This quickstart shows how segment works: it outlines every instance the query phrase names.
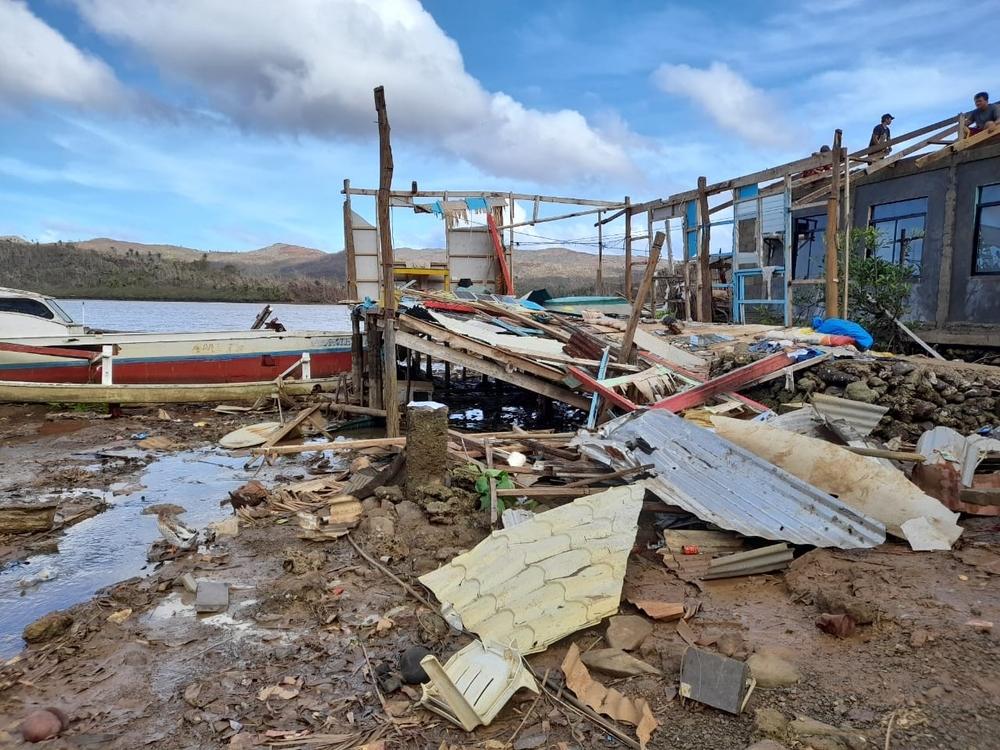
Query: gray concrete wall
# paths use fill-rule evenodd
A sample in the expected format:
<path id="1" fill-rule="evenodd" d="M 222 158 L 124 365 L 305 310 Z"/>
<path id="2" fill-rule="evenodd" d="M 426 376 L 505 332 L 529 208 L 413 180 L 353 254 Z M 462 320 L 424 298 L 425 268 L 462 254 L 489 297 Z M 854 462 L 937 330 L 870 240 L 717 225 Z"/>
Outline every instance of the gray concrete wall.
<path id="1" fill-rule="evenodd" d="M 910 301 L 909 319 L 933 322 L 936 314 L 941 255 L 943 251 L 944 207 L 947 188 L 948 168 L 924 172 L 857 186 L 852 193 L 854 227 L 868 227 L 872 206 L 882 204 L 926 197 L 927 205 L 920 277 L 914 283 Z"/>
<path id="2" fill-rule="evenodd" d="M 982 324 L 1000 324 L 1000 276 L 972 276 L 977 187 L 1000 182 L 1000 146 L 967 150 L 937 163 L 933 169 L 920 171 L 909 158 L 859 181 L 852 191 L 852 211 L 854 227 L 867 227 L 872 205 L 924 197 L 928 199 L 921 275 L 913 289 L 909 319 L 932 323 L 936 321 L 942 256 L 946 250 L 944 246 L 945 211 L 950 166 L 954 164 L 956 171 L 956 194 L 949 301 L 946 324 L 970 322 Z"/>
<path id="3" fill-rule="evenodd" d="M 956 212 L 948 322 L 1000 323 L 1000 275 L 972 275 L 977 191 L 978 186 L 1000 183 L 1000 157 L 990 159 L 957 164 Z"/>

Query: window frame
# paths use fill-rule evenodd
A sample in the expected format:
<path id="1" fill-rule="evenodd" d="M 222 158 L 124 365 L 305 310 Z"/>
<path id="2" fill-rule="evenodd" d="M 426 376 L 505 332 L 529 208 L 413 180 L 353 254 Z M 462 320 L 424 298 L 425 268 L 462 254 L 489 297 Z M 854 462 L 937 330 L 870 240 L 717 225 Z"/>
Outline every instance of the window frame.
<path id="1" fill-rule="evenodd" d="M 827 228 L 828 217 L 826 213 L 817 213 L 798 217 L 794 219 L 793 224 L 794 253 L 793 258 L 793 272 L 789 277 L 800 280 L 819 279 L 823 278 L 822 274 L 815 276 L 798 276 L 799 268 L 799 254 L 806 246 L 799 243 L 799 238 L 811 235 L 814 238 L 808 242 L 810 246 L 815 240 L 815 235 L 819 233 L 823 234 L 825 246 L 825 235 Z M 806 232 L 798 232 L 799 222 L 816 221 L 818 224 L 820 219 L 824 223 L 822 228 L 817 227 Z"/>
<path id="2" fill-rule="evenodd" d="M 973 236 L 972 234 L 973 243 L 971 257 L 971 276 L 992 277 L 1000 276 L 1000 270 L 990 271 L 982 271 L 977 268 L 982 209 L 996 206 L 1000 206 L 1000 195 L 995 199 L 985 203 L 982 202 L 983 194 L 985 188 L 1000 187 L 1000 183 L 990 183 L 990 184 L 978 186 L 976 190 L 976 209 Z"/>
<path id="3" fill-rule="evenodd" d="M 0 314 L 8 314 L 23 315 L 34 318 L 51 321 L 59 319 L 50 307 L 40 300 L 32 297 L 14 296 L 10 296 L 0 295 Z M 45 311 L 46 314 L 42 314 L 13 309 L 3 309 L 3 302 L 21 302 L 27 305 L 33 305 Z"/>
<path id="4" fill-rule="evenodd" d="M 895 249 L 895 245 L 900 244 L 896 238 L 898 222 L 902 220 L 923 217 L 923 236 L 919 237 L 921 244 L 920 263 L 907 263 L 915 278 L 920 278 L 923 274 L 923 241 L 926 235 L 926 221 L 928 213 L 929 203 L 929 196 L 918 196 L 913 198 L 909 198 L 870 205 L 868 212 L 868 228 L 876 228 L 876 224 L 894 222 L 894 231 L 889 245 Z M 875 219 L 876 208 L 901 203 L 906 203 L 923 200 L 924 204 L 922 212 L 914 212 Z M 900 260 L 891 260 L 896 265 L 904 265 Z M 874 257 L 878 257 L 878 247 L 873 252 Z M 902 252 L 899 259 L 903 257 Z"/>

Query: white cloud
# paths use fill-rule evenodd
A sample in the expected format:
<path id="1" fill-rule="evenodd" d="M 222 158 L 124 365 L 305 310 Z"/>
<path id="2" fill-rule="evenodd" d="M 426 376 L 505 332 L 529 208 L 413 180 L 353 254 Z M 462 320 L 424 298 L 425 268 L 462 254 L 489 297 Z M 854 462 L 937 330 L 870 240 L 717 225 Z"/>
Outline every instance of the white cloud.
<path id="1" fill-rule="evenodd" d="M 790 130 L 783 121 L 777 106 L 766 92 L 753 86 L 724 63 L 714 62 L 706 69 L 695 68 L 688 65 L 661 65 L 653 74 L 654 83 L 665 93 L 680 95 L 690 99 L 720 126 L 755 144 L 764 145 L 779 145 L 786 142 L 790 136 Z"/>
<path id="2" fill-rule="evenodd" d="M 629 174 L 633 168 L 623 147 L 594 128 L 575 110 L 545 112 L 527 107 L 502 92 L 490 92 L 465 70 L 460 50 L 416 0 L 386 0 L 374 4 L 363 0 L 288 0 L 279 4 L 269 0 L 206 0 L 196 3 L 178 3 L 165 0 L 76 0 L 85 19 L 101 34 L 124 41 L 151 58 L 169 78 L 201 93 L 209 104 L 246 129 L 370 138 L 376 130 L 372 88 L 384 84 L 394 137 L 419 141 L 439 151 L 458 156 L 495 175 L 559 182 Z"/>
<path id="3" fill-rule="evenodd" d="M 55 30 L 34 15 L 24 3 L 17 0 L 0 0 L 0 105 L 14 106 L 35 99 L 49 100 L 61 103 L 89 107 L 100 107 L 114 103 L 122 97 L 122 89 L 111 69 L 102 61 L 79 50 Z"/>

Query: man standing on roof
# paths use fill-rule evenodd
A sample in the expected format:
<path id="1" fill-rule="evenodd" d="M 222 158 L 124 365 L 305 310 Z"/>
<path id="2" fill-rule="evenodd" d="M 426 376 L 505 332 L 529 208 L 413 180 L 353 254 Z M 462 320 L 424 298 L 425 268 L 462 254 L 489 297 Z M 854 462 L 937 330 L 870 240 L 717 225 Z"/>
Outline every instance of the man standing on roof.
<path id="1" fill-rule="evenodd" d="M 974 97 L 975 109 L 965 115 L 969 130 L 969 135 L 974 135 L 980 132 L 1000 129 L 1000 104 L 989 102 L 989 93 L 984 91 L 977 93 Z"/>
<path id="2" fill-rule="evenodd" d="M 887 156 L 891 151 L 891 146 L 887 145 L 891 139 L 890 126 L 894 118 L 891 114 L 887 113 L 882 115 L 880 123 L 873 130 L 869 145 L 869 148 L 879 146 L 884 144 L 884 147 L 871 153 L 872 158 L 881 158 Z"/>

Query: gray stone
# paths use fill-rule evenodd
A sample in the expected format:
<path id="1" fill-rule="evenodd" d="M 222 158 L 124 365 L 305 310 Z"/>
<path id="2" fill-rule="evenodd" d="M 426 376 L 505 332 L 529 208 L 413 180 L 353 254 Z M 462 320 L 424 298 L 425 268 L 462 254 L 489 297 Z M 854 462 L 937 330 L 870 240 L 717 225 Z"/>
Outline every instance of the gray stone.
<path id="1" fill-rule="evenodd" d="M 851 400 L 867 403 L 873 403 L 878 399 L 878 394 L 870 388 L 862 381 L 855 381 L 846 385 L 844 392 L 845 397 Z"/>
<path id="2" fill-rule="evenodd" d="M 755 730 L 763 735 L 771 737 L 781 737 L 785 732 L 788 725 L 788 720 L 780 711 L 770 708 L 758 708 L 755 712 L 754 720 Z"/>
<path id="3" fill-rule="evenodd" d="M 649 621 L 642 617 L 634 615 L 620 615 L 610 618 L 607 630 L 604 637 L 610 647 L 627 651 L 637 649 L 653 631 L 653 625 Z"/>
<path id="4" fill-rule="evenodd" d="M 770 650 L 764 649 L 753 654 L 747 661 L 759 687 L 766 688 L 786 687 L 796 683 L 802 678 L 795 666 Z"/>
<path id="5" fill-rule="evenodd" d="M 402 500 L 394 507 L 401 527 L 411 527 L 424 525 L 427 519 L 418 504 L 408 500 Z"/>
<path id="6" fill-rule="evenodd" d="M 45 615 L 26 626 L 23 631 L 22 636 L 27 643 L 40 643 L 48 641 L 61 635 L 73 625 L 74 621 L 73 617 L 63 612 L 56 611 Z"/>
<path id="7" fill-rule="evenodd" d="M 209 581 L 199 581 L 198 583 L 195 601 L 195 611 L 201 613 L 223 612 L 229 607 L 229 585 L 225 583 Z"/>
<path id="8" fill-rule="evenodd" d="M 746 750 L 787 750 L 786 746 L 769 739 L 757 742 L 747 747 Z"/>
<path id="9" fill-rule="evenodd" d="M 395 524 L 391 518 L 384 516 L 375 516 L 368 519 L 368 527 L 371 534 L 375 536 L 380 536 L 386 538 L 391 538 L 395 536 Z"/>

